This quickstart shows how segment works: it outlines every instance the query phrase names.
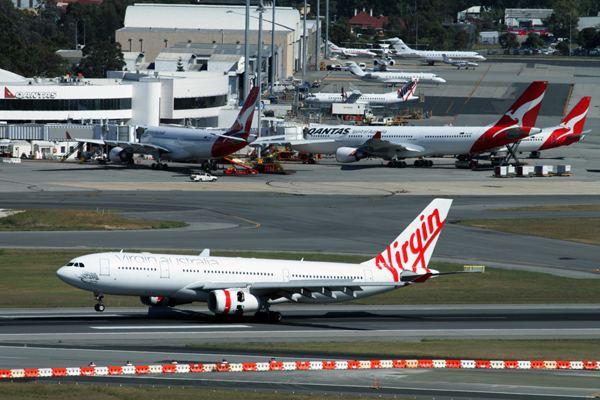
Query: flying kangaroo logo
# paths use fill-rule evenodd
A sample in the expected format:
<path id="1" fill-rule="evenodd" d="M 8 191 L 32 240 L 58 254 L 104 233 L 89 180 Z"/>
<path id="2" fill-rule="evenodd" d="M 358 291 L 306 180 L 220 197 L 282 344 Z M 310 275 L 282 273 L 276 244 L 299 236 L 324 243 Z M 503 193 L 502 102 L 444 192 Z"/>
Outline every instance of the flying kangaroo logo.
<path id="1" fill-rule="evenodd" d="M 587 108 L 583 113 L 578 115 L 574 117 L 562 124 L 561 125 L 567 128 L 571 131 L 575 130 L 575 125 L 581 121 L 586 118 L 588 110 Z M 579 130 L 583 129 L 583 123 L 582 126 Z"/>
<path id="2" fill-rule="evenodd" d="M 397 240 L 375 259 L 376 265 L 379 269 L 387 268 L 391 273 L 395 282 L 399 282 L 399 272 L 408 268 L 412 269 L 415 273 L 420 262 L 422 268 L 428 272 L 425 256 L 427 250 L 434 240 L 439 234 L 446 220 L 442 221 L 437 207 L 431 214 L 426 217 L 423 213 L 420 217 L 421 226 L 417 228 L 415 232 L 411 234 L 409 239 L 404 242 L 401 246 Z M 412 266 L 405 265 L 414 257 Z"/>
<path id="3" fill-rule="evenodd" d="M 7 98 L 15 98 L 15 95 L 11 93 L 11 92 L 6 86 L 5 88 L 5 92 L 4 97 Z"/>
<path id="4" fill-rule="evenodd" d="M 247 107 L 247 108 L 242 111 L 236 120 L 236 122 L 233 127 L 231 131 L 234 132 L 245 130 L 245 125 L 248 120 L 250 116 L 254 111 L 254 107 L 250 106 Z M 254 102 L 252 102 L 252 105 L 254 105 Z"/>
<path id="5" fill-rule="evenodd" d="M 540 96 L 535 99 L 525 103 L 519 107 L 515 110 L 510 110 L 506 112 L 503 116 L 494 126 L 503 126 L 503 128 L 494 133 L 491 138 L 494 138 L 505 131 L 517 127 L 523 127 L 523 121 L 527 113 L 539 105 L 542 101 L 544 96 L 544 91 Z M 507 118 L 511 121 L 509 123 L 505 122 L 505 118 Z"/>

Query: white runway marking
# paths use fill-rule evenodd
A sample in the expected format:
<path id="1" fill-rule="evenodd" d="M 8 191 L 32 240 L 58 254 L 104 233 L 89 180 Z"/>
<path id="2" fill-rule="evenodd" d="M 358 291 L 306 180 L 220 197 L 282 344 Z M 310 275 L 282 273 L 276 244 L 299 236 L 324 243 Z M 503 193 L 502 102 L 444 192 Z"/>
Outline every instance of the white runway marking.
<path id="1" fill-rule="evenodd" d="M 156 325 L 158 326 L 90 326 L 91 329 L 106 330 L 133 330 L 156 329 L 206 329 L 219 328 L 226 329 L 245 328 L 249 328 L 252 326 L 244 325 L 221 325 L 199 326 L 192 326 L 188 325 L 180 326 Z"/>

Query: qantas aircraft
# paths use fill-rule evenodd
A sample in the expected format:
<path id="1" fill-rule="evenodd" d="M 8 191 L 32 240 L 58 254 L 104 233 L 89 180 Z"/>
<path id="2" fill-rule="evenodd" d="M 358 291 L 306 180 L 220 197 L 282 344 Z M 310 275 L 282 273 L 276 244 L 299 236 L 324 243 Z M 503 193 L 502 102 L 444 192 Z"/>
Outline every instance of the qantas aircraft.
<path id="1" fill-rule="evenodd" d="M 352 62 L 346 62 L 346 65 L 353 76 L 357 77 L 364 81 L 372 82 L 376 83 L 393 84 L 406 83 L 416 78 L 420 83 L 445 83 L 446 81 L 437 75 L 430 73 L 399 72 L 375 72 L 367 73 L 361 69 L 357 64 L 351 61 Z"/>
<path id="2" fill-rule="evenodd" d="M 558 126 L 546 128 L 543 128 L 541 132 L 535 135 L 524 138 L 518 143 L 513 151 L 517 151 L 521 153 L 530 152 L 532 158 L 538 158 L 541 151 L 563 146 L 567 146 L 584 139 L 586 133 L 591 131 L 583 131 L 584 126 L 591 98 L 592 97 L 583 97 Z"/>
<path id="3" fill-rule="evenodd" d="M 339 47 L 332 43 L 333 42 L 328 41 L 329 48 L 332 53 L 344 56 L 347 58 L 351 57 L 364 56 L 376 56 L 376 53 L 373 52 L 366 49 L 359 49 L 345 48 Z"/>
<path id="4" fill-rule="evenodd" d="M 443 55 L 444 55 L 455 60 L 464 60 L 485 61 L 486 58 L 473 51 L 434 51 L 414 50 L 410 48 L 399 38 L 393 38 L 386 40 L 390 42 L 398 55 L 409 58 L 418 58 L 422 61 L 432 65 L 436 62 L 443 62 Z"/>
<path id="5" fill-rule="evenodd" d="M 256 139 L 256 135 L 251 135 L 250 131 L 254 114 L 259 97 L 259 87 L 253 87 L 250 92 L 236 120 L 230 129 L 225 132 L 214 130 L 153 126 L 138 126 L 137 131 L 139 142 L 112 140 L 72 139 L 81 142 L 86 142 L 104 145 L 114 146 L 109 153 L 110 161 L 117 163 L 132 163 L 134 153 L 145 154 L 151 154 L 156 163 L 152 163 L 152 169 L 168 169 L 167 163 L 161 164 L 159 160 L 164 159 L 179 161 L 198 160 L 203 162 L 202 169 L 206 169 L 209 164 L 215 160 L 240 150 Z"/>
<path id="6" fill-rule="evenodd" d="M 287 143 L 295 150 L 315 154 L 335 154 L 337 161 L 341 163 L 352 163 L 368 157 L 379 157 L 391 161 L 391 167 L 405 167 L 404 158 L 419 158 L 414 165 L 418 167 L 430 167 L 434 163 L 421 157 L 436 155 L 458 155 L 477 154 L 511 144 L 530 135 L 540 133 L 540 129 L 534 127 L 548 82 L 544 81 L 536 81 L 531 84 L 502 117 L 492 124 L 485 126 L 426 126 L 380 127 L 363 126 L 349 127 L 313 126 L 309 128 L 303 140 L 290 140 L 274 139 L 281 143 Z M 265 142 L 270 138 L 264 138 Z"/>
<path id="7" fill-rule="evenodd" d="M 330 303 L 347 301 L 379 294 L 447 274 L 428 268 L 428 264 L 448 214 L 452 201 L 448 199 L 434 199 L 412 222 L 380 255 L 361 264 L 235 258 L 210 256 L 209 250 L 204 250 L 199 256 L 141 253 L 96 253 L 75 258 L 56 272 L 59 278 L 70 285 L 93 293 L 97 302 L 94 309 L 100 312 L 105 310 L 102 300 L 105 294 L 139 296 L 143 304 L 154 306 L 173 306 L 197 301 L 206 302 L 210 311 L 216 314 L 235 315 L 254 313 L 257 320 L 277 322 L 281 320 L 281 313 L 269 312 L 269 305 L 288 302 L 299 303 Z"/>
<path id="8" fill-rule="evenodd" d="M 406 84 L 402 89 L 388 93 L 378 94 L 362 94 L 359 90 L 355 89 L 350 92 L 346 92 L 342 91 L 340 94 L 334 93 L 321 93 L 311 94 L 305 98 L 305 103 L 311 104 L 353 103 L 382 104 L 391 104 L 414 100 L 418 100 L 420 97 L 413 95 L 419 80 L 415 79 Z"/>

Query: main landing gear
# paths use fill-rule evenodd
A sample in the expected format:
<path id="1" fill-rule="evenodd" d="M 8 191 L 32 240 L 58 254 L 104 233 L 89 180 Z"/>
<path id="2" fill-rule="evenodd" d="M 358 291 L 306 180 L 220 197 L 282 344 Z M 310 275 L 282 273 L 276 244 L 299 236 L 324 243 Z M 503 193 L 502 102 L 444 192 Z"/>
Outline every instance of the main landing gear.
<path id="1" fill-rule="evenodd" d="M 254 316 L 255 321 L 261 323 L 279 323 L 282 319 L 282 314 L 279 312 L 275 312 L 266 310 L 262 310 L 255 313 Z"/>
<path id="2" fill-rule="evenodd" d="M 433 166 L 433 162 L 432 160 L 418 159 L 414 161 L 414 166 L 417 167 L 431 167 Z"/>
<path id="3" fill-rule="evenodd" d="M 103 312 L 105 310 L 105 306 L 102 304 L 102 300 L 104 296 L 103 293 L 95 292 L 94 291 L 94 295 L 95 299 L 99 302 L 94 306 L 95 311 L 99 312 Z"/>
<path id="4" fill-rule="evenodd" d="M 168 170 L 168 165 L 165 163 L 152 163 L 151 168 L 157 170 L 163 169 L 164 170 Z"/>
<path id="5" fill-rule="evenodd" d="M 387 163 L 387 165 L 388 167 L 393 168 L 405 168 L 407 165 L 405 161 L 397 160 L 392 160 Z"/>

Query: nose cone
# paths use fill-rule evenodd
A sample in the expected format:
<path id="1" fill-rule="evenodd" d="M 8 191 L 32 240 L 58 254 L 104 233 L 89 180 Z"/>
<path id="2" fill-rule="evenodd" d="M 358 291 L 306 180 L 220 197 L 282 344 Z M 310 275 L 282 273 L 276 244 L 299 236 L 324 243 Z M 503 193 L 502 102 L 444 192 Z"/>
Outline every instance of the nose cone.
<path id="1" fill-rule="evenodd" d="M 436 77 L 434 80 L 435 82 L 442 83 L 446 83 L 446 80 L 440 77 Z"/>
<path id="2" fill-rule="evenodd" d="M 70 268 L 66 267 L 61 267 L 60 269 L 56 271 L 56 274 L 58 278 L 67 283 L 69 283 L 70 279 L 69 278 L 70 274 L 68 273 Z"/>

